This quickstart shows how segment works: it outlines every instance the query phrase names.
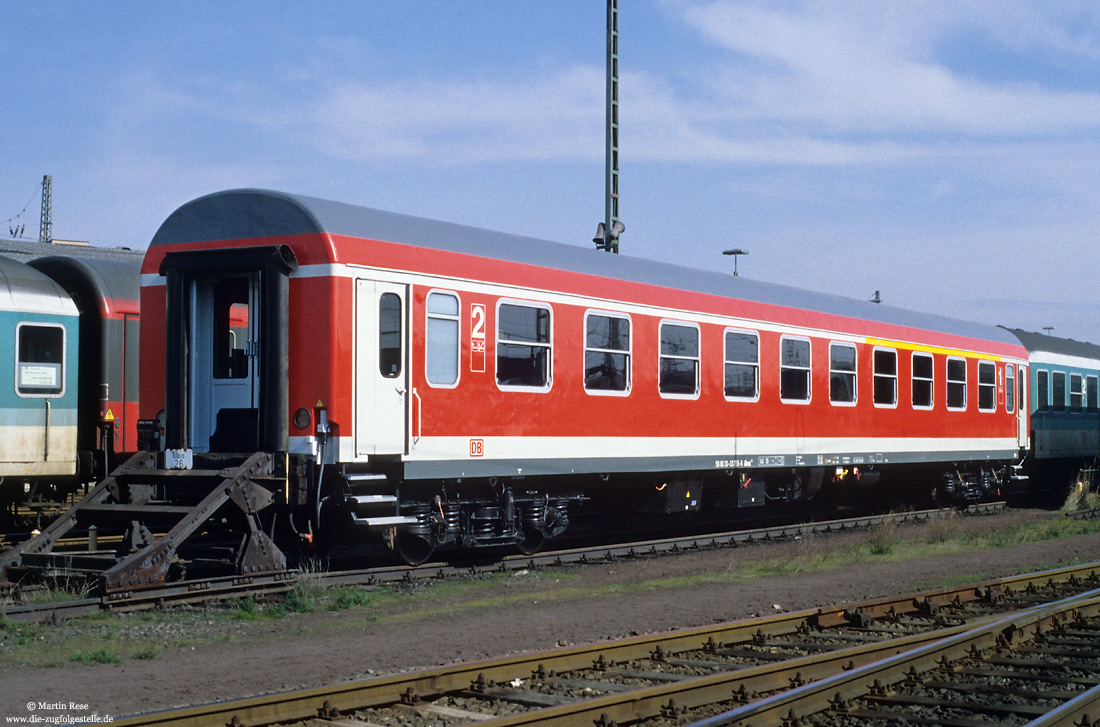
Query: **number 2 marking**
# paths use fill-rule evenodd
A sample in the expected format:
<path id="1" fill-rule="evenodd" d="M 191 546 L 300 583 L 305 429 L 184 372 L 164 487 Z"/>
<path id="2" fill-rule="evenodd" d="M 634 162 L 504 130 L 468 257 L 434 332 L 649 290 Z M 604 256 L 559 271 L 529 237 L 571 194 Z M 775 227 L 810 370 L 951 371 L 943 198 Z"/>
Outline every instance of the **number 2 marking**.
<path id="1" fill-rule="evenodd" d="M 471 338 L 485 338 L 485 306 L 478 304 L 471 305 Z"/>

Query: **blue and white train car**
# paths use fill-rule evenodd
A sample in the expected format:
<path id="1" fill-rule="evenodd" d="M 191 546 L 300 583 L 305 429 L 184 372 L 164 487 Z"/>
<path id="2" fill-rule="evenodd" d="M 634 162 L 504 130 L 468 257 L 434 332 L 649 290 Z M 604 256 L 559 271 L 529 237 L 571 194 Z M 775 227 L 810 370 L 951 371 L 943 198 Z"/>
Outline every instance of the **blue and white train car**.
<path id="1" fill-rule="evenodd" d="M 1015 329 L 1009 329 L 1027 349 L 1030 361 L 1031 455 L 1038 464 L 1053 465 L 1055 460 L 1064 460 L 1069 467 L 1087 466 L 1100 455 L 1100 403 L 1098 399 L 1098 383 L 1100 379 L 1100 345 Z"/>
<path id="2" fill-rule="evenodd" d="M 48 276 L 20 262 L 0 256 L 0 421 L 0 477 L 17 479 L 44 476 L 70 476 L 76 474 L 78 310 L 69 294 Z"/>

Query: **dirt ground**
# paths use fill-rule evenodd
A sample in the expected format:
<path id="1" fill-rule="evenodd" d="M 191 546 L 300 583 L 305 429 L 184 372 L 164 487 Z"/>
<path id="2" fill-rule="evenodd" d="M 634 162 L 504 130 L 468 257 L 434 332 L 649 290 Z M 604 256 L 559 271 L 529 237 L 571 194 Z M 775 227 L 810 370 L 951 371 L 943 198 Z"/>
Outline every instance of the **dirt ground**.
<path id="1" fill-rule="evenodd" d="M 946 582 L 977 580 L 1100 559 L 1100 536 L 1090 535 L 982 550 L 971 550 L 905 561 L 871 557 L 862 562 L 822 571 L 767 577 L 750 575 L 749 565 L 765 560 L 789 564 L 808 557 L 811 548 L 841 549 L 870 536 L 865 533 L 820 538 L 811 543 L 781 543 L 539 573 L 522 573 L 498 577 L 472 587 L 438 589 L 437 597 L 389 599 L 383 607 L 291 615 L 270 622 L 197 621 L 203 633 L 188 646 L 169 646 L 148 659 L 126 659 L 120 664 L 66 664 L 48 667 L 3 664 L 0 668 L 0 717 L 57 714 L 58 703 L 76 703 L 78 713 L 120 716 L 362 678 L 366 676 L 617 637 L 739 619 L 759 614 L 839 604 L 936 587 Z M 1042 518 L 1048 513 L 1017 513 L 964 520 L 966 530 L 998 528 L 1009 519 Z M 899 529 L 897 536 L 912 539 L 928 538 L 927 525 Z M 725 576 L 670 584 L 667 579 L 707 573 Z"/>

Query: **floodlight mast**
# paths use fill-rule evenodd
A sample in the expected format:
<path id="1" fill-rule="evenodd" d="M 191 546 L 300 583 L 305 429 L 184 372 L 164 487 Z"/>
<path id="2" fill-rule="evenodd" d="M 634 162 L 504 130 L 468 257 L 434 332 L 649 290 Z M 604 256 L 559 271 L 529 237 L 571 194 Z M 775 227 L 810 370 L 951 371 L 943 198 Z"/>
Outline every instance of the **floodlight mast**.
<path id="1" fill-rule="evenodd" d="M 594 241 L 597 248 L 609 252 L 618 253 L 619 235 L 626 227 L 619 221 L 618 111 L 618 0 L 607 0 L 606 80 L 605 172 L 605 211 L 604 222 L 600 224 Z"/>

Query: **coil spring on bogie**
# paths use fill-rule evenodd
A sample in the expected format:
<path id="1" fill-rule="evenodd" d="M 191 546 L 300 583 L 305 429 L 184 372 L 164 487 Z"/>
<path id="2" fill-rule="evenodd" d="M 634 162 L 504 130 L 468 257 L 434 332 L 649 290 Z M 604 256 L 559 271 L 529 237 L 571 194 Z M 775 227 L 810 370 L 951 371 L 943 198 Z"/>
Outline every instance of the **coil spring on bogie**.
<path id="1" fill-rule="evenodd" d="M 489 539 L 494 537 L 497 533 L 498 523 L 502 517 L 500 508 L 496 507 L 482 507 L 477 509 L 470 519 L 470 529 L 472 537 L 478 540 Z"/>
<path id="2" fill-rule="evenodd" d="M 524 504 L 522 507 L 522 521 L 526 527 L 540 531 L 543 527 L 545 522 L 546 508 L 544 501 L 539 500 Z"/>
<path id="3" fill-rule="evenodd" d="M 409 526 L 407 532 L 412 535 L 420 537 L 426 540 L 430 538 L 431 532 L 431 514 L 429 505 L 426 503 L 417 503 L 403 507 L 403 514 L 417 517 L 417 522 Z"/>
<path id="4" fill-rule="evenodd" d="M 446 532 L 451 533 L 456 533 L 460 532 L 461 526 L 461 509 L 459 505 L 448 503 L 441 505 Z"/>

